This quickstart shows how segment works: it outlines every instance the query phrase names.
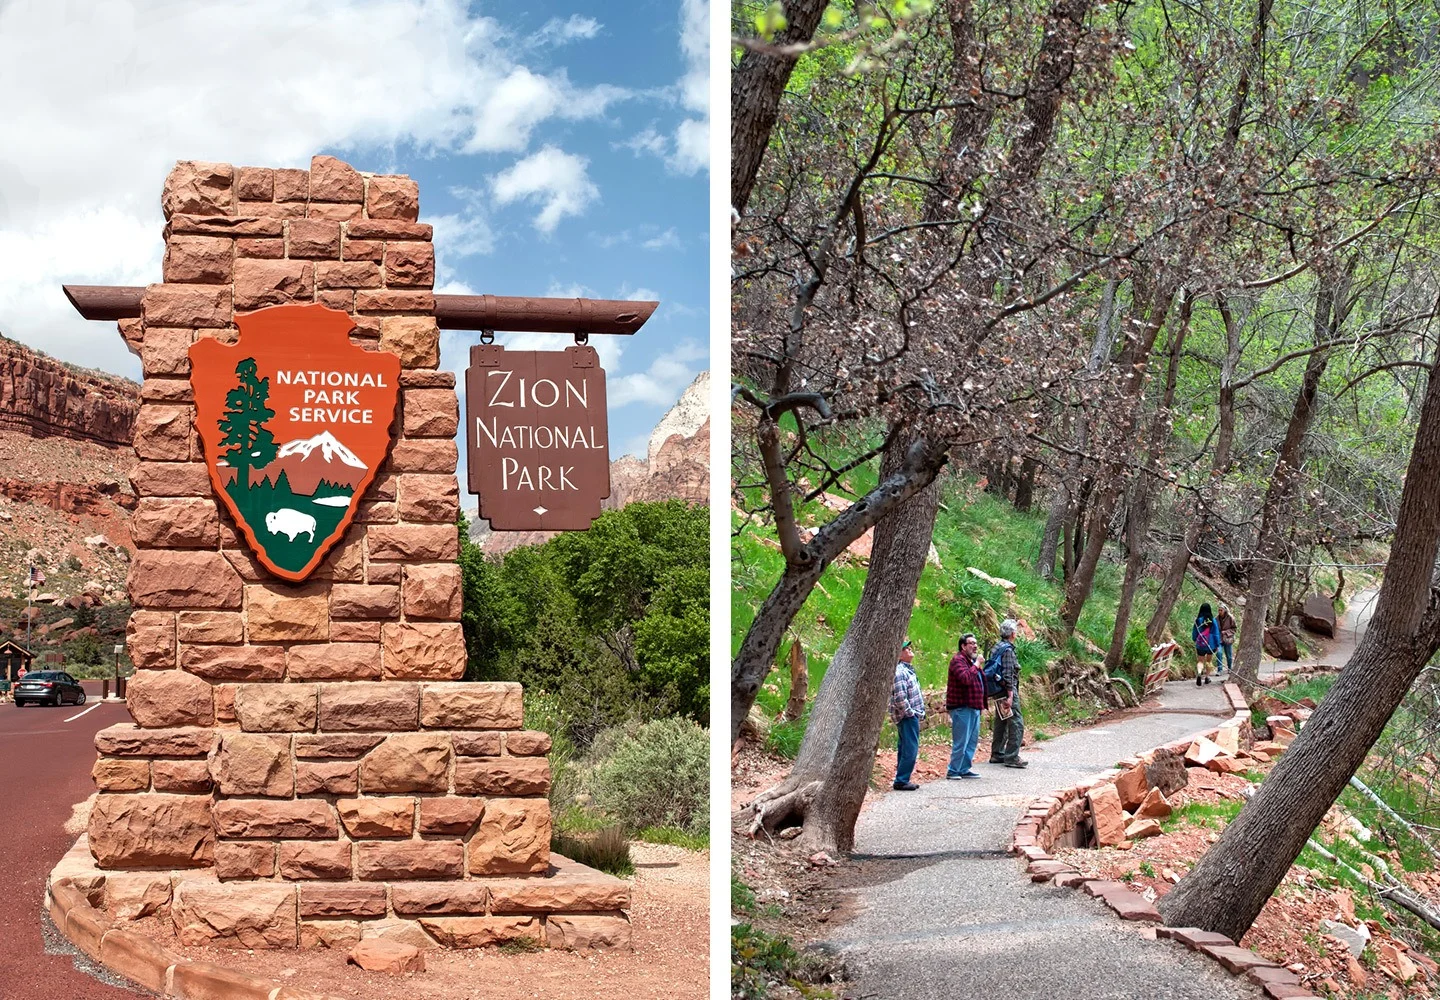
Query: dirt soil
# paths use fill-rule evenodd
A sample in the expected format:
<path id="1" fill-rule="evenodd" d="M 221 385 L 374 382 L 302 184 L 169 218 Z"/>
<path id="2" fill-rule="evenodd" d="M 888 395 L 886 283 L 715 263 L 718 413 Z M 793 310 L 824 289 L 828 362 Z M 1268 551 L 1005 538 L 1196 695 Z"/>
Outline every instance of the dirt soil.
<path id="1" fill-rule="evenodd" d="M 393 1000 L 398 997 L 433 1000 L 515 1000 L 539 998 L 602 1000 L 638 1000 L 642 998 L 706 998 L 709 991 L 709 851 L 693 852 L 678 847 L 637 843 L 631 849 L 637 872 L 632 880 L 633 950 L 614 953 L 549 951 L 508 953 L 492 948 L 458 951 L 435 949 L 425 952 L 426 971 L 396 975 L 368 972 L 346 963 L 346 952 L 322 949 L 295 951 L 245 951 L 181 946 L 157 921 L 142 921 L 146 933 L 177 954 L 195 961 L 212 962 L 332 997 L 353 1000 Z"/>

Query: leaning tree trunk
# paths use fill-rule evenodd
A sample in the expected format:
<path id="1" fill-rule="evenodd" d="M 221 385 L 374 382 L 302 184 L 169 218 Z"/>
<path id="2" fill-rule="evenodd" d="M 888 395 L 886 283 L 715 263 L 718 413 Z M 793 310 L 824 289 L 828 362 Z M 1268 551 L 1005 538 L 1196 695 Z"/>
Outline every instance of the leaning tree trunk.
<path id="1" fill-rule="evenodd" d="M 1440 478 L 1440 377 L 1433 365 L 1405 481 L 1394 539 L 1374 617 L 1356 652 L 1282 759 L 1213 847 L 1158 905 L 1167 925 L 1199 927 L 1240 941 L 1304 847 L 1310 835 L 1361 764 L 1421 670 L 1440 647 L 1440 613 L 1434 606 L 1432 580 L 1440 537 L 1440 493 L 1433 486 Z"/>
<path id="2" fill-rule="evenodd" d="M 737 212 L 744 213 L 777 118 L 780 100 L 798 59 L 797 55 L 747 50 L 732 72 L 731 129 L 732 176 L 731 181 L 732 205 Z M 772 40 L 777 48 L 806 43 L 812 38 L 828 5 L 828 0 L 789 0 L 783 5 L 788 25 Z"/>
<path id="3" fill-rule="evenodd" d="M 1276 565 L 1284 550 L 1284 522 L 1304 454 L 1304 439 L 1313 420 L 1320 381 L 1328 364 L 1330 349 L 1316 349 L 1309 357 L 1304 376 L 1262 505 L 1260 531 L 1245 601 L 1232 677 L 1248 693 L 1256 684 L 1263 645 L 1263 637 L 1271 602 Z M 1349 271 L 1337 281 L 1327 280 L 1322 274 L 1317 290 L 1313 334 L 1316 347 L 1333 338 L 1348 311 Z"/>

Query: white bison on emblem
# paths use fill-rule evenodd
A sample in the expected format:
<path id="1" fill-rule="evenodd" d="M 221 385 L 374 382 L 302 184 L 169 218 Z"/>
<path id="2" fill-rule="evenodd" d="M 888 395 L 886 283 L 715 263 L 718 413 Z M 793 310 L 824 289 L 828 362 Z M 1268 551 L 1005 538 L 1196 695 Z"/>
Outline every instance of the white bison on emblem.
<path id="1" fill-rule="evenodd" d="M 293 542 L 298 534 L 308 533 L 308 540 L 313 543 L 316 521 L 313 516 L 291 508 L 283 508 L 266 514 L 265 524 L 270 534 L 285 534 L 288 541 Z"/>

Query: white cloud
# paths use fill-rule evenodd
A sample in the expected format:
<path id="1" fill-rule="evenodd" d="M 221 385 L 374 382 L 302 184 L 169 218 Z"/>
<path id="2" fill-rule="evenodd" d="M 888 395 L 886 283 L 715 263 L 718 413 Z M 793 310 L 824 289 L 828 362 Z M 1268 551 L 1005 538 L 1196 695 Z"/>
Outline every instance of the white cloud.
<path id="1" fill-rule="evenodd" d="M 656 250 L 670 248 L 681 248 L 681 242 L 674 227 L 670 227 L 663 232 L 653 237 L 643 240 L 641 244 L 642 248 L 650 250 Z"/>
<path id="2" fill-rule="evenodd" d="M 709 130 L 710 124 L 708 116 L 704 120 L 686 119 L 676 128 L 674 153 L 667 159 L 667 164 L 678 173 L 692 175 L 709 166 Z"/>
<path id="3" fill-rule="evenodd" d="M 552 18 L 534 35 L 533 42 L 539 46 L 561 45 L 574 41 L 592 39 L 597 36 L 602 26 L 596 19 L 574 14 L 566 19 Z"/>
<path id="4" fill-rule="evenodd" d="M 681 0 L 679 44 L 686 68 L 681 78 L 670 88 L 671 100 L 688 113 L 668 135 L 652 124 L 623 142 L 614 143 L 615 147 L 629 149 L 637 156 L 653 156 L 662 159 L 671 172 L 689 176 L 709 167 L 709 33 L 710 0 Z"/>
<path id="5" fill-rule="evenodd" d="M 516 67 L 490 89 L 477 109 L 473 134 L 464 147 L 465 152 L 519 152 L 527 148 L 532 130 L 550 117 L 558 117 L 568 120 L 579 120 L 603 116 L 608 105 L 631 95 L 625 89 L 607 85 L 590 88 L 575 88 L 563 72 L 549 76 L 538 75 L 524 66 Z"/>
<path id="6" fill-rule="evenodd" d="M 657 301 L 661 299 L 660 293 L 649 288 L 642 286 L 632 289 L 627 282 L 623 284 L 616 294 L 617 299 L 635 301 Z"/>
<path id="7" fill-rule="evenodd" d="M 535 228 L 545 234 L 551 234 L 564 216 L 582 214 L 588 205 L 599 198 L 599 189 L 588 179 L 586 158 L 565 152 L 554 146 L 548 145 L 491 179 L 491 190 L 497 202 L 504 205 L 520 200 L 542 204 L 542 209 L 533 221 Z"/>
<path id="8" fill-rule="evenodd" d="M 673 350 L 656 358 L 646 370 L 609 379 L 607 389 L 607 404 L 613 409 L 636 403 L 669 406 L 673 404 L 699 371 L 708 364 L 708 345 L 689 339 L 681 341 Z"/>
<path id="9" fill-rule="evenodd" d="M 615 144 L 615 148 L 624 148 L 629 149 L 637 155 L 650 155 L 664 158 L 668 149 L 668 140 L 651 125 L 629 139 Z"/>

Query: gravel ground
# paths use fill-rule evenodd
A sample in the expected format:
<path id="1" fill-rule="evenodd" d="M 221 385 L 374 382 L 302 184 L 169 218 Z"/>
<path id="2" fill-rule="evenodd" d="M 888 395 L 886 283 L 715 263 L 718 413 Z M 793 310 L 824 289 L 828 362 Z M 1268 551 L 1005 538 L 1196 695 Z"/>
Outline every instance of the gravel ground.
<path id="1" fill-rule="evenodd" d="M 825 945 L 845 959 L 853 996 L 915 1000 L 994 997 L 1048 999 L 1064 996 L 1111 1000 L 1145 997 L 1160 1000 L 1250 1000 L 1264 994 L 1177 945 L 1146 938 L 1146 928 L 1121 923 L 1102 902 L 1073 891 L 1029 882 L 1017 860 L 1004 854 L 1014 824 L 1029 799 L 1081 779 L 1130 755 L 1215 724 L 1218 715 L 1228 715 L 1220 685 L 1168 684 L 1157 712 L 1066 735 L 1025 750 L 1032 765 L 1024 771 L 979 764 L 982 780 L 928 782 L 916 793 L 889 793 L 863 812 L 857 830 L 856 859 L 891 860 L 878 866 L 892 877 L 852 891 L 855 919 L 835 929 Z"/>

